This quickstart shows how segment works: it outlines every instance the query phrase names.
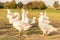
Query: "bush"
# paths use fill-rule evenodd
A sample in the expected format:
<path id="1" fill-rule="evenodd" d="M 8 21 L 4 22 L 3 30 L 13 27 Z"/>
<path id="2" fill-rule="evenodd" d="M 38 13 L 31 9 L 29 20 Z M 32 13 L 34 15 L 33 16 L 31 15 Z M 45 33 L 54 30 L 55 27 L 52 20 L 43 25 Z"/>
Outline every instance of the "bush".
<path id="1" fill-rule="evenodd" d="M 1 3 L 0 1 L 0 8 L 4 8 L 4 3 Z"/>
<path id="2" fill-rule="evenodd" d="M 59 2 L 57 1 L 55 1 L 53 5 L 56 9 L 59 5 Z"/>
<path id="3" fill-rule="evenodd" d="M 46 9 L 47 8 L 44 2 L 43 1 L 37 2 L 39 1 L 32 1 L 34 2 L 30 2 L 24 6 L 24 8 L 31 9 Z"/>
<path id="4" fill-rule="evenodd" d="M 21 2 L 20 2 L 16 5 L 20 8 L 24 7 L 23 6 L 23 3 Z"/>
<path id="5" fill-rule="evenodd" d="M 14 0 L 10 2 L 7 1 L 4 5 L 4 8 L 13 8 L 11 9 L 16 8 L 16 5 L 15 0 Z"/>

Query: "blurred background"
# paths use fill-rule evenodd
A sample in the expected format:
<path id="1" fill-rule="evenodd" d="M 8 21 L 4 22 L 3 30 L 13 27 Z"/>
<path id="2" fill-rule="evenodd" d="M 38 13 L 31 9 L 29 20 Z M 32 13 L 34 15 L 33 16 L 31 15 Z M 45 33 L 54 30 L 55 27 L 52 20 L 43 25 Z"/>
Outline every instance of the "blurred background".
<path id="1" fill-rule="evenodd" d="M 28 17 L 32 19 L 33 17 L 37 17 L 38 20 L 38 13 L 41 12 L 45 12 L 46 10 L 47 15 L 50 19 L 52 25 L 58 29 L 60 29 L 60 0 L 0 0 L 0 40 L 60 40 L 60 34 L 54 33 L 53 32 L 51 36 L 43 37 L 42 34 L 41 30 L 39 29 L 37 25 L 35 25 L 32 29 L 31 27 L 28 31 L 24 31 L 29 35 L 27 37 L 23 37 L 17 36 L 15 35 L 19 35 L 18 29 L 17 31 L 11 24 L 10 25 L 8 20 L 7 17 L 7 9 L 10 9 L 12 13 L 17 12 L 19 12 L 21 16 L 22 12 L 21 8 L 22 9 L 23 8 L 30 13 L 28 14 L 29 16 Z M 55 35 L 54 36 L 54 34 L 55 34 Z"/>

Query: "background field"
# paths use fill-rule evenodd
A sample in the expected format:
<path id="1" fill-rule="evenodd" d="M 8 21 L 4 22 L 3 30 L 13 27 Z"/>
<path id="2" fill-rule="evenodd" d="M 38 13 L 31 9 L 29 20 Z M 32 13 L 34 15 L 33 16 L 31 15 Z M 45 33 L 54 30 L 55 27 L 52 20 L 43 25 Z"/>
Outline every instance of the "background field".
<path id="1" fill-rule="evenodd" d="M 25 31 L 27 35 L 28 34 L 29 35 L 25 37 L 23 36 L 19 37 L 21 36 L 17 36 L 15 35 L 19 35 L 18 29 L 17 31 L 14 27 L 13 29 L 13 26 L 9 24 L 8 19 L 6 17 L 7 13 L 6 9 L 0 9 L 0 40 L 60 40 L 60 34 L 56 33 L 52 33 L 50 36 L 44 37 L 43 38 L 42 33 L 40 29 L 36 26 L 32 28 L 29 29 L 31 30 Z M 60 10 L 58 10 L 51 8 L 49 8 L 45 10 L 33 10 L 29 9 L 30 10 L 24 9 L 29 12 L 29 13 L 28 17 L 31 18 L 35 17 L 34 16 L 38 18 L 38 16 L 39 12 L 43 11 L 42 12 L 46 11 L 47 13 L 47 17 L 48 15 L 51 21 L 51 24 L 58 29 L 60 29 Z M 13 12 L 19 12 L 20 13 L 20 17 L 22 12 L 21 9 L 11 9 L 10 8 L 11 12 L 15 13 Z"/>

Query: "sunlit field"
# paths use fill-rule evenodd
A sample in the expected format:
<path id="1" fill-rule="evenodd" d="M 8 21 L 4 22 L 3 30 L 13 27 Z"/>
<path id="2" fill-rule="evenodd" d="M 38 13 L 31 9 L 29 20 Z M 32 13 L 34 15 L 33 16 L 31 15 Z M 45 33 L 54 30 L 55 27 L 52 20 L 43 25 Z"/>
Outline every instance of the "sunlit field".
<path id="1" fill-rule="evenodd" d="M 35 25 L 35 26 L 26 31 L 25 31 L 28 36 L 24 37 L 26 36 L 17 36 L 15 35 L 19 35 L 18 29 L 17 31 L 13 26 L 9 24 L 7 17 L 6 19 L 7 14 L 7 10 L 5 9 L 0 9 L 0 40 L 60 40 L 60 34 L 58 33 L 52 33 L 52 34 L 48 36 L 44 36 L 43 38 L 42 34 L 43 34 L 39 28 L 37 28 L 39 27 Z M 47 16 L 49 16 L 50 20 L 52 25 L 58 29 L 60 29 L 60 10 L 58 10 L 51 8 L 49 8 L 45 10 L 37 10 L 25 9 L 25 10 L 29 12 L 28 17 L 32 19 L 33 17 L 37 17 L 37 20 L 39 16 L 39 12 L 43 12 L 46 11 L 47 12 Z M 21 13 L 20 14 L 20 18 L 21 17 L 22 11 L 21 9 L 10 9 L 12 13 L 17 12 Z"/>

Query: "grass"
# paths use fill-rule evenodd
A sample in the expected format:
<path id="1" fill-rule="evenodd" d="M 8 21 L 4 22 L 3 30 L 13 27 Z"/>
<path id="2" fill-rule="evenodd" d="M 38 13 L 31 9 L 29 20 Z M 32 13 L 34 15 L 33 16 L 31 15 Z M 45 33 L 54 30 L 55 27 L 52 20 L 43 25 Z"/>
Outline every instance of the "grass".
<path id="1" fill-rule="evenodd" d="M 11 26 L 13 25 L 8 26 L 10 25 L 6 25 L 4 24 L 9 24 L 7 17 L 6 19 L 7 13 L 6 9 L 0 9 L 0 40 L 60 40 L 60 34 L 56 33 L 53 34 L 53 32 L 51 36 L 43 37 L 42 34 L 41 30 L 37 27 L 34 27 L 32 28 L 27 31 L 25 31 L 27 35 L 28 34 L 29 35 L 25 37 L 23 36 L 19 37 L 21 36 L 17 36 L 15 35 L 19 35 L 18 29 L 17 31 L 16 29 Z M 29 13 L 28 17 L 31 18 L 35 17 L 34 16 L 38 18 L 38 16 L 39 12 L 44 11 L 48 12 L 47 13 L 47 17 L 48 15 L 52 23 L 52 25 L 57 26 L 55 27 L 60 28 L 60 10 L 58 10 L 51 8 L 49 8 L 45 10 L 37 10 L 25 9 L 25 10 L 29 12 Z M 18 12 L 20 13 L 20 17 L 22 12 L 21 9 L 10 9 L 12 13 L 17 12 Z"/>

